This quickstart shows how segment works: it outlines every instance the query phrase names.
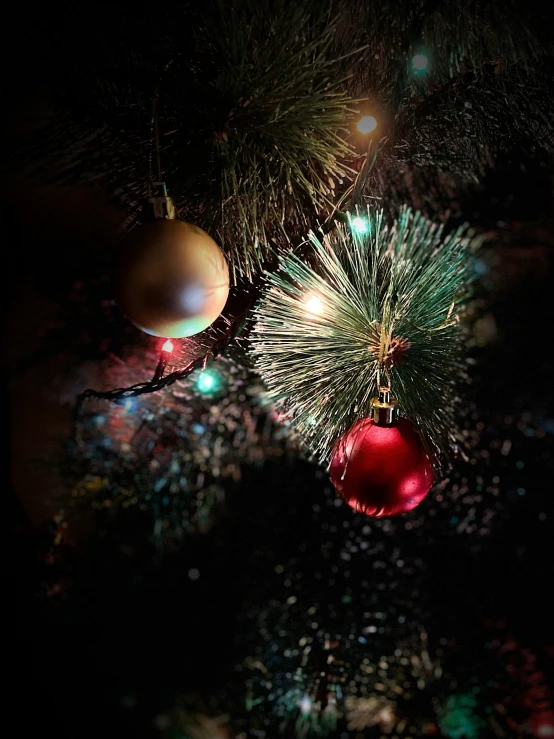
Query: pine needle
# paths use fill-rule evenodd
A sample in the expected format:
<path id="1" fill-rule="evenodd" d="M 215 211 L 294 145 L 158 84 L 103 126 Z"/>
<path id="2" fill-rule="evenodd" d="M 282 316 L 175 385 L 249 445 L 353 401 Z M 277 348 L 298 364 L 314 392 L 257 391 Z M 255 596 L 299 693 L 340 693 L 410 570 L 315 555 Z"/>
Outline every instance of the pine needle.
<path id="1" fill-rule="evenodd" d="M 370 415 L 370 399 L 376 395 L 378 383 L 390 385 L 401 406 L 401 413 L 419 426 L 439 458 L 448 451 L 456 434 L 456 411 L 460 401 L 456 387 L 465 374 L 463 314 L 473 275 L 471 256 L 482 240 L 462 226 L 449 235 L 421 214 L 404 207 L 396 221 L 386 224 L 383 211 L 368 212 L 366 234 L 355 233 L 351 216 L 347 227 L 341 227 L 322 240 L 310 233 L 312 268 L 293 255 L 283 258 L 279 272 L 268 275 L 266 289 L 256 311 L 252 336 L 254 359 L 273 399 L 283 402 L 311 453 L 327 462 L 336 438 L 358 418 Z"/>

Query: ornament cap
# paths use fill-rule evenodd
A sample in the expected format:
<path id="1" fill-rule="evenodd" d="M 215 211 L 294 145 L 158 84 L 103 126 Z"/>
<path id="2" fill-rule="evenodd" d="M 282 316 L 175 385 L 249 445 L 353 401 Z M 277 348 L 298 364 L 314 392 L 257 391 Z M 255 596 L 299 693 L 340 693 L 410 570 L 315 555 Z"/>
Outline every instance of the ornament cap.
<path id="1" fill-rule="evenodd" d="M 372 418 L 375 424 L 379 426 L 390 427 L 395 425 L 398 417 L 398 401 L 391 397 L 390 387 L 379 387 L 379 395 L 371 400 Z"/>
<path id="2" fill-rule="evenodd" d="M 175 207 L 172 198 L 168 196 L 165 183 L 161 182 L 152 182 L 151 184 L 148 198 L 144 205 L 143 211 L 144 221 L 149 222 L 157 220 L 174 220 L 176 216 Z M 160 188 L 160 191 L 152 190 L 152 188 Z"/>

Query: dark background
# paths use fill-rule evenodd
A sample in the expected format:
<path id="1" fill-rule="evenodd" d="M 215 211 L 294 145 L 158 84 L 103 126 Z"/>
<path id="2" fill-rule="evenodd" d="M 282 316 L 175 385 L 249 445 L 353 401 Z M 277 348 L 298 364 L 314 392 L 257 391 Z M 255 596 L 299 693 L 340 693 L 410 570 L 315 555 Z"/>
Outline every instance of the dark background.
<path id="1" fill-rule="evenodd" d="M 312 508 L 332 496 L 315 467 L 299 460 L 293 467 L 273 463 L 262 470 L 247 470 L 239 487 L 229 490 L 228 516 L 207 535 L 186 540 L 178 551 L 157 560 L 148 542 L 148 523 L 129 513 L 106 536 L 89 541 L 60 564 L 59 578 L 71 580 L 70 597 L 55 606 L 43 591 L 48 492 L 56 487 L 56 477 L 45 464 L 37 471 L 29 459 L 55 457 L 58 443 L 70 430 L 70 409 L 58 406 L 42 393 L 59 371 L 57 360 L 33 361 L 36 332 L 60 302 L 66 304 L 72 279 L 95 269 L 94 251 L 110 244 L 118 218 L 101 193 L 78 190 L 73 199 L 57 198 L 11 174 L 2 178 L 5 331 L 3 385 L 9 538 L 7 607 L 11 620 L 5 632 L 5 651 L 10 655 L 6 673 L 10 694 L 5 715 L 21 738 L 55 731 L 58 737 L 150 736 L 152 716 L 171 703 L 176 693 L 193 689 L 241 694 L 231 668 L 249 635 L 239 607 L 244 600 L 265 602 L 269 597 L 265 567 L 297 554 L 297 566 L 310 583 L 309 573 L 327 572 L 320 550 L 337 518 L 355 528 L 361 526 L 350 512 L 327 505 L 317 517 Z M 453 534 L 444 506 L 425 524 L 428 536 L 396 530 L 394 545 L 424 562 L 422 581 L 432 632 L 454 634 L 459 648 L 479 651 L 486 620 L 506 623 L 519 642 L 536 651 L 547 674 L 551 671 L 553 554 L 552 524 L 554 405 L 552 374 L 552 328 L 554 320 L 552 160 L 539 155 L 530 161 L 514 150 L 478 187 L 467 193 L 466 218 L 488 230 L 500 223 L 511 238 L 492 244 L 482 285 L 487 315 L 494 317 L 495 333 L 474 350 L 476 364 L 470 400 L 476 403 L 481 447 L 511 439 L 509 455 L 492 454 L 487 476 L 499 475 L 501 501 L 489 501 L 496 520 L 483 537 Z M 67 7 L 11 9 L 20 17 L 11 24 L 5 113 L 2 120 L 5 151 L 21 126 L 33 126 L 50 111 L 52 93 L 76 52 L 85 54 L 89 24 L 110 24 L 108 8 Z M 312 581 L 308 599 L 332 603 L 337 599 L 333 587 Z M 351 566 L 351 580 L 366 578 L 369 562 L 362 560 Z M 197 584 L 186 577 L 189 568 L 202 565 L 202 578 Z M 138 707 L 129 712 L 123 699 L 135 695 Z M 150 6 L 134 5 L 132 12 L 153 12 Z M 476 514 L 487 517 L 487 500 Z M 133 550 L 132 556 L 122 553 L 122 543 Z"/>

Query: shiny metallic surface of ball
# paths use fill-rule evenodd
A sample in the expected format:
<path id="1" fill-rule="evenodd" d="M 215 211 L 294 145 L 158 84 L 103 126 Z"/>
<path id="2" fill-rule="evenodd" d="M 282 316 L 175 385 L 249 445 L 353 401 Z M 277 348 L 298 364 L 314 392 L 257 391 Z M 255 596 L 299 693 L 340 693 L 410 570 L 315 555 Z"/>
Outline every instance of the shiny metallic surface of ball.
<path id="1" fill-rule="evenodd" d="M 338 493 L 355 510 L 371 517 L 397 516 L 413 509 L 425 498 L 432 486 L 434 479 L 433 467 L 412 424 L 406 419 L 400 418 L 393 427 L 382 427 L 375 424 L 372 419 L 364 418 L 357 421 L 336 443 L 333 451 L 330 468 L 331 480 Z"/>
<path id="2" fill-rule="evenodd" d="M 201 229 L 187 222 L 175 220 L 157 220 L 134 228 L 124 239 L 117 256 L 114 280 L 116 300 L 123 313 L 139 328 L 150 335 L 168 338 L 182 338 L 197 334 L 212 324 L 223 310 L 229 294 L 229 270 L 223 252 L 211 237 Z"/>

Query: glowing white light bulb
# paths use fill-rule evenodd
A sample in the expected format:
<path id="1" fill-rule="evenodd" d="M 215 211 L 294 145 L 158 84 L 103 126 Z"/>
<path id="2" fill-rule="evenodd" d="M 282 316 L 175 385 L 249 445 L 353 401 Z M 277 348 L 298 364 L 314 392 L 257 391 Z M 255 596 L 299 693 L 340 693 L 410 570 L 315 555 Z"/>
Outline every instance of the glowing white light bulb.
<path id="1" fill-rule="evenodd" d="M 169 339 L 167 339 L 164 343 L 162 347 L 162 351 L 166 353 L 172 353 L 174 348 L 173 342 Z"/>
<path id="2" fill-rule="evenodd" d="M 391 708 L 387 706 L 387 707 L 382 708 L 379 713 L 379 719 L 384 722 L 389 722 L 392 718 L 392 713 Z"/>
<path id="3" fill-rule="evenodd" d="M 315 315 L 319 315 L 323 313 L 323 305 L 321 301 L 317 296 L 313 295 L 307 300 L 305 304 L 307 312 Z"/>
<path id="4" fill-rule="evenodd" d="M 377 120 L 372 116 L 363 116 L 359 121 L 357 125 L 358 131 L 363 134 L 368 134 L 375 130 L 377 126 Z"/>
<path id="5" fill-rule="evenodd" d="M 554 724 L 544 724 L 538 728 L 537 733 L 537 737 L 554 737 Z"/>

